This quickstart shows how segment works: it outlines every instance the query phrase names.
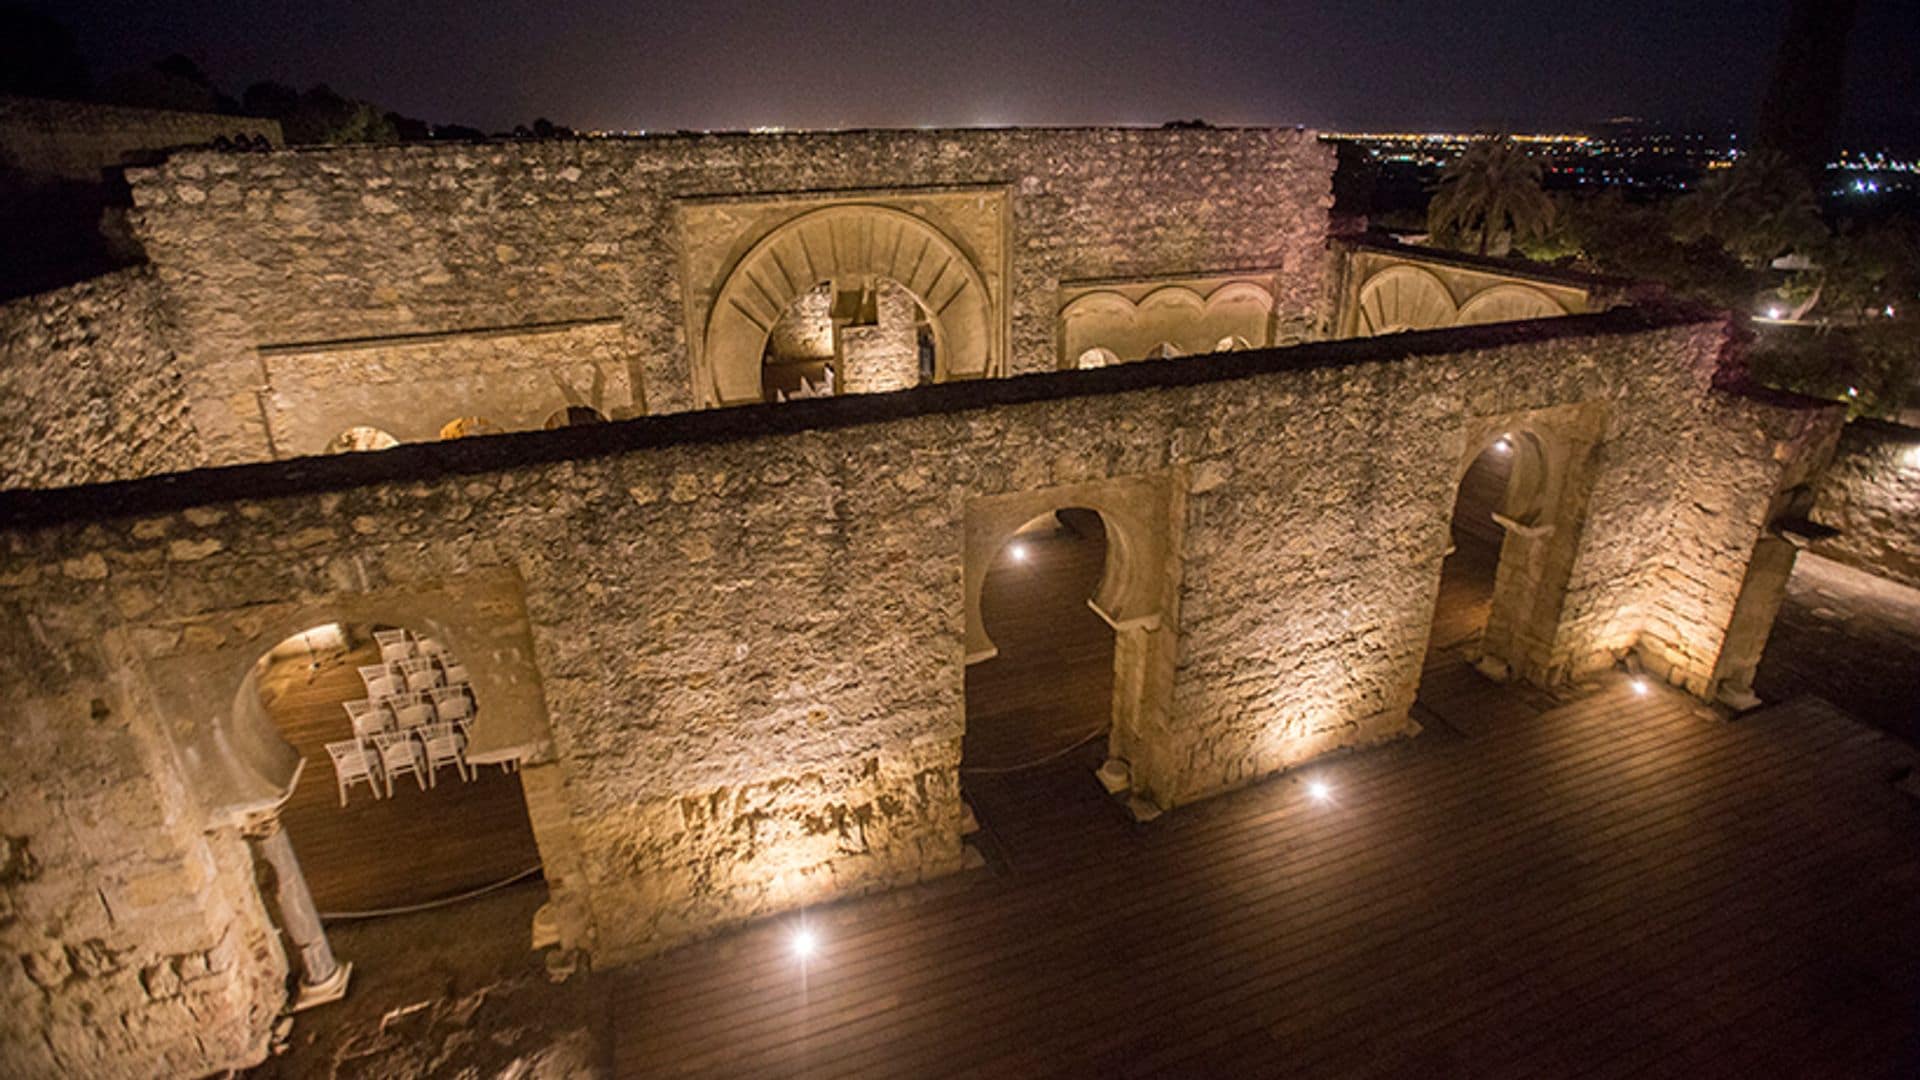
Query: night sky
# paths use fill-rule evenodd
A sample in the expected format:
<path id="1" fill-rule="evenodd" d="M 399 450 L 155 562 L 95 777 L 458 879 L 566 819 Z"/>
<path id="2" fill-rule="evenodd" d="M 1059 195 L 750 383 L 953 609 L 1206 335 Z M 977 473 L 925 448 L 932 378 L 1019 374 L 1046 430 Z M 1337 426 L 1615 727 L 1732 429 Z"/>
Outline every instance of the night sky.
<path id="1" fill-rule="evenodd" d="M 1626 113 L 1679 124 L 1750 121 L 1784 24 L 1785 0 L 1678 0 L 1375 2 L 1046 3 L 1031 1 L 750 4 L 715 0 L 663 3 L 460 0 L 142 3 L 66 0 L 33 5 L 69 25 L 99 77 L 179 51 L 193 57 L 231 94 L 265 77 L 304 86 L 316 82 L 418 118 L 501 130 L 539 115 L 584 129 L 1147 123 L 1197 116 L 1218 124 L 1308 124 L 1326 129 L 1449 126 L 1568 127 Z M 1850 59 L 1847 130 L 1904 140 L 1920 129 L 1920 1 L 1864 0 Z"/>

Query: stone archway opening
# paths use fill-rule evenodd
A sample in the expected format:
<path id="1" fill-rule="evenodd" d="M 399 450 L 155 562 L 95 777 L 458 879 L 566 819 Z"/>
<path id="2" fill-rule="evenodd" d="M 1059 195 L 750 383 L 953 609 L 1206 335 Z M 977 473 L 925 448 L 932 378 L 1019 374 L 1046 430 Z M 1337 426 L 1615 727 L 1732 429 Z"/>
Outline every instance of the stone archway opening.
<path id="1" fill-rule="evenodd" d="M 1096 606 L 1104 583 L 1112 577 L 1116 538 L 1099 512 L 1080 506 L 1045 512 L 1019 526 L 993 554 L 980 587 L 980 619 L 993 644 L 994 655 L 967 666 L 965 684 L 966 722 L 960 769 L 962 790 L 983 826 L 1003 835 L 1102 794 L 1091 775 L 1108 756 L 1115 709 L 1116 630 Z"/>
<path id="2" fill-rule="evenodd" d="M 736 405 L 768 400 L 766 352 L 771 337 L 791 306 L 825 282 L 831 283 L 829 312 L 846 327 L 861 326 L 871 296 L 874 328 L 882 323 L 881 304 L 904 293 L 918 306 L 911 365 L 884 362 L 893 355 L 880 332 L 870 335 L 872 356 L 842 358 L 847 370 L 834 372 L 834 382 L 848 392 L 884 391 L 918 384 L 924 366 L 931 381 L 992 377 L 1005 369 L 994 304 L 986 279 L 970 255 L 927 219 L 885 206 L 853 203 L 822 207 L 792 219 L 766 233 L 730 267 L 717 290 L 694 356 L 694 395 L 702 405 Z M 901 293 L 884 290 L 881 282 L 892 282 Z"/>
<path id="3" fill-rule="evenodd" d="M 767 331 L 761 358 L 763 400 L 771 402 L 844 393 L 882 393 L 932 383 L 941 369 L 942 331 L 924 300 L 902 283 L 884 275 L 852 274 L 822 281 L 792 299 Z"/>
<path id="4" fill-rule="evenodd" d="M 1484 718 L 1454 715 L 1448 702 L 1482 676 L 1548 687 L 1564 679 L 1571 663 L 1560 640 L 1565 593 L 1584 515 L 1591 456 L 1602 416 L 1597 409 L 1583 408 L 1479 421 L 1457 469 L 1447 535 L 1418 688 L 1419 704 L 1456 726 L 1481 722 Z"/>
<path id="5" fill-rule="evenodd" d="M 371 426 L 360 425 L 346 429 L 329 441 L 324 450 L 327 454 L 385 450 L 399 445 L 399 440 L 388 432 Z"/>
<path id="6" fill-rule="evenodd" d="M 258 760 L 291 753 L 298 761 L 284 794 L 248 826 L 263 865 L 263 883 L 287 937 L 302 957 L 297 1008 L 339 996 L 321 989 L 333 981 L 344 991 L 345 967 L 334 962 L 322 925 L 340 919 L 364 919 L 433 907 L 493 886 L 539 878 L 543 868 L 517 767 L 470 760 L 466 752 L 475 731 L 488 722 L 485 704 L 466 663 L 442 642 L 408 628 L 382 623 L 329 622 L 291 635 L 260 654 L 235 695 L 229 736 Z"/>
<path id="7" fill-rule="evenodd" d="M 1428 642 L 1427 667 L 1464 662 L 1475 655 L 1488 623 L 1505 532 L 1497 517 L 1505 514 L 1515 473 L 1515 459 L 1525 451 L 1513 435 L 1503 434 L 1491 441 L 1474 457 L 1456 487 L 1448 531 L 1448 550 L 1443 560 L 1440 586 Z"/>
<path id="8" fill-rule="evenodd" d="M 588 405 L 569 405 L 554 412 L 547 417 L 543 424 L 544 430 L 556 430 L 561 428 L 606 423 L 608 418 L 598 410 Z"/>
<path id="9" fill-rule="evenodd" d="M 438 438 L 442 440 L 449 440 L 473 436 L 497 434 L 503 430 L 490 419 L 479 416 L 463 416 L 447 422 L 439 431 Z"/>

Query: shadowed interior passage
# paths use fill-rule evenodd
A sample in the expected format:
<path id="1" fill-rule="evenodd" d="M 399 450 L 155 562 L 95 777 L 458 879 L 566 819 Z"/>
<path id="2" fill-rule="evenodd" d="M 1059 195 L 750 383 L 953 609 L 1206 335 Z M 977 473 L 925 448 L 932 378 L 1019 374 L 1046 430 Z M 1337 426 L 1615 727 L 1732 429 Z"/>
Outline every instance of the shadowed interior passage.
<path id="1" fill-rule="evenodd" d="M 966 684 L 967 724 L 963 749 L 963 769 L 1005 769 L 1054 755 L 1107 729 L 1111 716 L 1115 633 L 1087 603 L 1097 590 L 1108 557 L 1105 530 L 1098 513 L 1068 508 L 1023 529 L 999 554 L 983 585 L 982 620 L 999 653 L 993 658 L 968 667 Z"/>
<path id="2" fill-rule="evenodd" d="M 983 584 L 982 619 L 999 652 L 994 658 L 968 666 L 966 677 L 967 725 L 963 743 L 962 786 L 989 838 L 983 847 L 995 863 L 1012 863 L 1032 831 L 1047 829 L 1057 816 L 1113 810 L 1092 774 L 1105 756 L 1113 697 L 1114 630 L 1087 604 L 1098 588 L 1108 555 L 1105 529 L 1097 512 L 1068 508 L 1029 524 L 1000 551 Z"/>
<path id="3" fill-rule="evenodd" d="M 494 765 L 479 766 L 474 781 L 465 783 L 451 766 L 441 768 L 434 788 L 422 791 L 412 776 L 396 777 L 393 798 L 374 798 L 363 784 L 353 788 L 343 809 L 325 744 L 355 738 L 343 703 L 367 696 L 358 667 L 380 663 L 379 647 L 362 632 L 342 647 L 310 650 L 283 646 L 270 655 L 258 682 L 263 702 L 280 732 L 306 761 L 299 783 L 280 814 L 318 908 L 323 912 L 367 910 L 426 902 L 494 882 L 540 863 L 518 777 Z M 484 723 L 484 701 L 475 721 Z"/>

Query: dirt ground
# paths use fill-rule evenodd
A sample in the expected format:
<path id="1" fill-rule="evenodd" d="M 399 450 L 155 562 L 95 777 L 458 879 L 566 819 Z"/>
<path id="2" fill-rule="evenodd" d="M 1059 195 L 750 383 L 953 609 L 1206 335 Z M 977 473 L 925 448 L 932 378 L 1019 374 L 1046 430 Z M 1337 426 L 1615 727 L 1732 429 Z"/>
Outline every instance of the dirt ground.
<path id="1" fill-rule="evenodd" d="M 528 1080 L 608 1075 L 611 1035 L 600 978 L 583 972 L 558 985 L 547 977 L 544 954 L 529 950 L 529 930 L 533 916 L 547 894 L 538 879 L 431 912 L 328 924 L 328 935 L 339 959 L 356 964 L 346 999 L 297 1014 L 284 1051 L 245 1075 L 258 1078 L 329 1077 L 350 1078 L 501 1077 Z"/>

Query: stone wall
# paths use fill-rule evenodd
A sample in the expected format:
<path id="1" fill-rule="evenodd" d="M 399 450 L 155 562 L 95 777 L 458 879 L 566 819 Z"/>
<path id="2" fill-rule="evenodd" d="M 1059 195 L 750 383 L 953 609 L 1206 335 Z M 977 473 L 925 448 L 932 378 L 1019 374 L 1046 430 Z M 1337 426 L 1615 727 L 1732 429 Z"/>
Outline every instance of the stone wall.
<path id="1" fill-rule="evenodd" d="M 154 276 L 146 268 L 132 268 L 0 306 L 0 488 L 63 486 L 183 470 L 204 462 L 171 344 L 172 328 Z"/>
<path id="2" fill-rule="evenodd" d="M 1741 585 L 1738 560 L 1754 546 L 1787 468 L 1837 428 L 1837 410 L 1795 410 L 1729 397 L 1709 385 L 1730 332 L 1724 322 L 1627 310 L 1551 321 L 1341 342 L 633 421 L 199 475 L 191 488 L 156 480 L 126 487 L 111 517 L 73 492 L 0 494 L 0 600 L 8 698 L 83 701 L 147 679 L 146 657 L 104 655 L 101 641 L 165 641 L 175 664 L 228 654 L 251 633 L 264 652 L 286 629 L 259 626 L 260 609 L 430 588 L 479 571 L 519 580 L 552 738 L 528 769 L 542 780 L 533 815 L 542 850 L 570 860 L 571 941 L 604 963 L 636 956 L 743 919 L 953 871 L 962 864 L 957 770 L 963 726 L 967 506 L 1011 493 L 1114 481 L 1169 495 L 1167 649 L 1164 702 L 1125 720 L 1138 793 L 1174 807 L 1339 749 L 1408 734 L 1458 476 L 1487 433 L 1543 416 L 1574 415 L 1595 440 L 1579 461 L 1581 505 L 1568 517 L 1542 669 L 1573 677 L 1640 647 L 1663 659 L 1675 680 L 1703 693 Z M 9 791 L 49 782 L 12 758 L 0 764 Z M 46 886 L 84 899 L 89 880 L 77 867 Z M 178 721 L 133 702 L 128 717 L 166 729 Z"/>
<path id="3" fill-rule="evenodd" d="M 284 993 L 286 960 L 256 890 L 247 845 L 231 830 L 204 834 L 180 761 L 152 726 L 153 715 L 114 641 L 58 657 L 24 647 L 21 635 L 0 643 L 0 679 L 8 687 L 7 750 L 0 771 L 0 1056 L 10 1077 L 200 1075 L 261 1060 Z M 0 605 L 5 618 L 65 635 L 65 613 L 38 604 L 22 607 L 17 593 Z M 100 559 L 84 555 L 52 572 L 75 584 L 97 580 L 108 571 Z"/>
<path id="4" fill-rule="evenodd" d="M 133 163 L 169 149 L 207 145 L 220 138 L 261 139 L 274 146 L 282 145 L 282 130 L 276 120 L 216 114 L 127 107 L 0 95 L 0 165 L 40 178 L 101 183 L 104 170 Z"/>
<path id="5" fill-rule="evenodd" d="M 656 413 L 693 405 L 682 221 L 691 206 L 710 218 L 716 197 L 744 196 L 825 206 L 838 191 L 846 201 L 952 201 L 954 192 L 991 189 L 1004 204 L 987 270 L 1005 286 L 1001 318 L 1012 372 L 1055 369 L 1059 281 L 1257 268 L 1277 272 L 1276 311 L 1286 319 L 1318 318 L 1332 155 L 1311 133 L 1292 130 L 964 130 L 701 136 L 291 151 L 264 155 L 183 154 L 131 176 L 139 237 L 180 304 L 210 462 L 265 460 L 272 440 L 253 393 L 260 380 L 257 348 L 511 328 L 618 316 L 624 362 L 645 372 L 635 397 Z M 558 362 L 566 354 L 525 342 L 525 365 Z M 459 379 L 448 378 L 439 396 L 450 405 Z"/>
<path id="6" fill-rule="evenodd" d="M 1838 535 L 1820 541 L 1813 547 L 1818 553 L 1893 580 L 1920 588 L 1920 429 L 1860 418 L 1847 425 L 1833 461 L 1817 484 L 1813 516 L 1820 524 L 1839 529 Z"/>

